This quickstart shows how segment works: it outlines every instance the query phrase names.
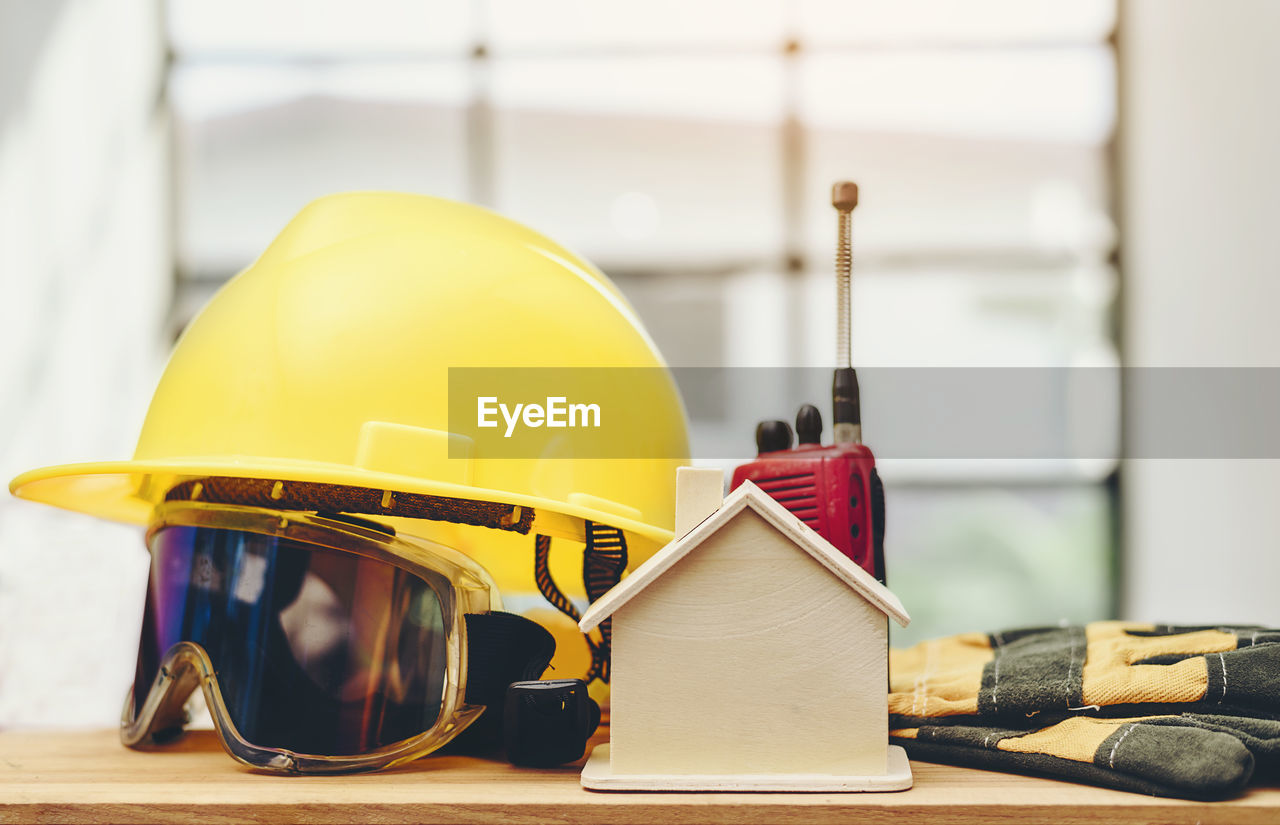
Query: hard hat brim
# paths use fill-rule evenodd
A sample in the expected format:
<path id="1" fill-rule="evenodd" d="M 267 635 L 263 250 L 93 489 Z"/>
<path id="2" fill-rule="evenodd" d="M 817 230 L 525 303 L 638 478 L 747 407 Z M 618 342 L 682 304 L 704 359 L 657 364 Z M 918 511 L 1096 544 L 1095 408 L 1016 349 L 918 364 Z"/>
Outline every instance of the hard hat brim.
<path id="1" fill-rule="evenodd" d="M 268 461 L 193 458 L 79 463 L 44 467 L 22 473 L 10 482 L 9 491 L 17 497 L 118 522 L 147 525 L 154 507 L 163 500 L 168 490 L 184 481 L 217 476 L 348 485 L 371 489 L 491 502 L 534 509 L 534 532 L 579 541 L 585 540 L 584 521 L 603 523 L 623 530 L 642 546 L 659 547 L 672 540 L 672 532 L 632 518 L 565 501 L 336 465 L 282 460 Z"/>

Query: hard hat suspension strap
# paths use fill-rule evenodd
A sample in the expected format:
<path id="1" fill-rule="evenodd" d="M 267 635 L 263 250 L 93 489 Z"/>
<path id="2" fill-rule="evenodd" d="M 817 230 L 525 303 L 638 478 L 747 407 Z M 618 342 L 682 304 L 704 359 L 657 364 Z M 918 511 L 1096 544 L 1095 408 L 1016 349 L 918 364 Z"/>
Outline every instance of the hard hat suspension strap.
<path id="1" fill-rule="evenodd" d="M 580 621 L 581 615 L 568 597 L 561 591 L 551 575 L 549 564 L 550 536 L 538 534 L 535 541 L 534 576 L 539 591 L 552 606 L 576 622 Z M 587 644 L 592 644 L 589 636 Z"/>
<path id="2" fill-rule="evenodd" d="M 619 583 L 627 563 L 627 548 L 623 532 L 619 529 L 587 520 L 585 527 L 587 542 L 583 557 L 583 579 L 589 602 L 594 602 Z M 609 683 L 611 656 L 611 619 L 606 618 L 600 625 L 601 640 L 597 649 L 593 651 L 593 663 L 588 679 L 599 678 L 605 683 Z"/>
<path id="3" fill-rule="evenodd" d="M 594 602 L 619 582 L 627 563 L 627 551 L 625 537 L 622 530 L 587 520 L 585 524 L 586 546 L 583 553 L 583 581 L 589 601 Z M 540 592 L 552 606 L 576 622 L 582 618 L 570 599 L 559 589 L 551 574 L 549 564 L 550 536 L 537 535 L 535 540 L 534 571 L 535 582 Z M 586 681 L 598 679 L 608 684 L 610 673 L 611 623 L 606 619 L 600 626 L 601 639 L 597 641 L 585 633 L 584 638 L 591 652 L 592 662 Z"/>

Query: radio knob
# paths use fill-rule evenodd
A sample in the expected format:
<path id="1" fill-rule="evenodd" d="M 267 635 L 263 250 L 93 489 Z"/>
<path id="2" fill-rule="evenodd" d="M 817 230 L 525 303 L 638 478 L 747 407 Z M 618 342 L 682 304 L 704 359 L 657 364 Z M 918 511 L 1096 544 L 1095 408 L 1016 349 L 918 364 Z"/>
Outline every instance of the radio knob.
<path id="1" fill-rule="evenodd" d="M 770 420 L 761 422 L 757 427 L 756 434 L 756 441 L 758 453 L 772 452 L 789 449 L 792 445 L 793 434 L 790 425 L 784 420 Z"/>

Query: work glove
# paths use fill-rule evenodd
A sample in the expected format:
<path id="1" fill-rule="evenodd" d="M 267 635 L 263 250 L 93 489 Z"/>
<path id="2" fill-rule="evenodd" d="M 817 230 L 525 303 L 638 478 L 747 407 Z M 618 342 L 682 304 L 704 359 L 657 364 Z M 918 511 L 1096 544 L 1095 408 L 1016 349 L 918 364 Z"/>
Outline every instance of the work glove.
<path id="1" fill-rule="evenodd" d="M 1273 770 L 1280 765 L 1280 630 L 1257 627 L 1183 627 L 1101 622 L 1086 625 L 1026 629 L 992 634 L 966 634 L 930 641 L 890 653 L 890 739 L 918 760 L 1049 776 L 1156 795 L 1213 800 L 1240 792 L 1257 768 Z"/>

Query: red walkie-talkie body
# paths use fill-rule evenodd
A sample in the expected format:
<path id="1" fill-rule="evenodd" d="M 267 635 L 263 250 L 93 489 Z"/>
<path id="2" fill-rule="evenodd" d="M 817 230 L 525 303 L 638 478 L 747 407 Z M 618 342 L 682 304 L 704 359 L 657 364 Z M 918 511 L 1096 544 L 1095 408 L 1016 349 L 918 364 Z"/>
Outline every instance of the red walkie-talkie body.
<path id="1" fill-rule="evenodd" d="M 822 422 L 818 408 L 805 404 L 799 412 L 795 423 L 800 445 L 792 447 L 792 431 L 785 421 L 765 421 L 757 429 L 757 459 L 734 470 L 731 486 L 736 489 L 745 479 L 753 482 L 883 584 L 886 580 L 884 553 L 884 495 L 872 452 L 862 444 L 859 389 L 850 354 L 852 244 L 851 237 L 851 214 L 858 201 L 858 187 L 850 181 L 840 181 L 832 189 L 832 203 L 838 214 L 838 242 L 835 263 L 837 291 L 837 365 L 833 383 L 834 445 L 821 446 Z"/>
<path id="2" fill-rule="evenodd" d="M 883 582 L 885 578 L 883 541 L 884 535 L 884 497 L 873 454 L 865 445 L 853 443 L 836 445 L 802 444 L 792 448 L 759 453 L 756 460 L 735 468 L 730 488 L 736 488 L 749 479 L 826 539 L 854 562 Z"/>

